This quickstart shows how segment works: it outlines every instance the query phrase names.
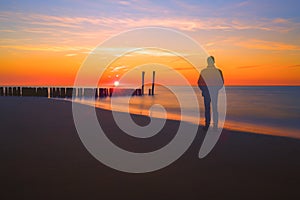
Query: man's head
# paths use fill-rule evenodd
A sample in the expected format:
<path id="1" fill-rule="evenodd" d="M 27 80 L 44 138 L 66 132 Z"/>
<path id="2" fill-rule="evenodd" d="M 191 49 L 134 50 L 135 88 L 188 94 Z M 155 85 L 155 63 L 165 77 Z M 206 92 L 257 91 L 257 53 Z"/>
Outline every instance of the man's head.
<path id="1" fill-rule="evenodd" d="M 209 56 L 207 59 L 208 66 L 214 66 L 215 62 L 215 60 L 213 56 Z"/>

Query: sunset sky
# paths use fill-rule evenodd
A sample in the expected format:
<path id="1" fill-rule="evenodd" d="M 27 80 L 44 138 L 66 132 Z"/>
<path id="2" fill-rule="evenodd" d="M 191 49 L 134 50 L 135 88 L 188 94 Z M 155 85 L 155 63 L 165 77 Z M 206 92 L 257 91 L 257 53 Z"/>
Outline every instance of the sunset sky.
<path id="1" fill-rule="evenodd" d="M 169 0 L 151 0 L 112 1 L 106 0 L 98 1 L 84 0 L 18 1 L 12 0 L 8 1 L 2 0 L 0 4 L 0 85 L 72 85 L 77 72 L 89 52 L 106 39 L 123 31 L 135 28 L 148 26 L 163 27 L 174 29 L 188 35 L 204 47 L 208 53 L 215 56 L 217 66 L 222 69 L 225 77 L 226 85 L 300 85 L 300 1 L 292 0 L 254 0 L 250 1 L 228 0 L 195 0 L 191 1 Z M 190 80 L 197 80 L 194 76 Z"/>

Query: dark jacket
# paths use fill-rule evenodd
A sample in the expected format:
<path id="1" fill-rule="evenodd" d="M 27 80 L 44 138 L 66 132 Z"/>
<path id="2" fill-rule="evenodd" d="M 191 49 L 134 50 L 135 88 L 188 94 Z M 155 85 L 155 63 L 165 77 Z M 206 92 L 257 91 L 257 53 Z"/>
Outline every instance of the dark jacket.
<path id="1" fill-rule="evenodd" d="M 208 67 L 202 70 L 198 81 L 198 85 L 202 92 L 202 96 L 206 96 L 209 95 L 209 91 L 213 92 L 211 91 L 217 92 L 222 88 L 224 84 L 224 80 L 223 75 L 221 70 L 213 66 L 208 66 Z"/>

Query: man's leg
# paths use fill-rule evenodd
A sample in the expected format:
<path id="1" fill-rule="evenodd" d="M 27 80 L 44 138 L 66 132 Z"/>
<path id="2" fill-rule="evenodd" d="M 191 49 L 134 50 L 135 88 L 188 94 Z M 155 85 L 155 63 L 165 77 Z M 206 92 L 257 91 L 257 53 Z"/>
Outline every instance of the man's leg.
<path id="1" fill-rule="evenodd" d="M 211 120 L 211 110 L 210 106 L 211 102 L 210 96 L 204 96 L 204 100 L 205 112 L 205 126 L 208 127 L 209 127 Z"/>
<path id="2" fill-rule="evenodd" d="M 217 129 L 218 125 L 218 116 L 219 118 L 218 113 L 218 92 L 214 92 L 212 96 L 211 97 L 212 109 L 213 117 L 214 127 L 216 127 Z"/>

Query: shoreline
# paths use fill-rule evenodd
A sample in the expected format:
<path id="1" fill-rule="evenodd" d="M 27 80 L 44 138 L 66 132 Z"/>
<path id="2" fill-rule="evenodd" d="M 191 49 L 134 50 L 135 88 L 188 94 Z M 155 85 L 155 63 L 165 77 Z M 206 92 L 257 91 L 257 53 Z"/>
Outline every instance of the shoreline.
<path id="1" fill-rule="evenodd" d="M 225 122 L 223 128 L 229 131 L 245 132 L 262 135 L 267 135 L 274 136 L 291 138 L 300 140 L 300 136 L 298 130 L 294 129 L 288 129 L 283 130 L 283 128 L 281 128 L 263 125 L 255 125 L 250 123 L 234 121 L 230 120 L 225 120 Z M 106 107 L 99 105 L 101 104 L 96 105 L 87 101 L 78 100 L 74 101 L 71 99 L 64 99 L 54 98 L 52 99 L 59 100 L 79 103 L 83 105 L 87 105 L 93 107 L 105 110 L 111 111 L 111 107 Z M 180 115 L 173 113 L 169 113 L 167 118 L 166 119 L 170 120 L 181 121 L 180 119 Z M 194 124 L 200 126 L 204 126 L 204 119 L 201 119 L 201 122 L 197 123 L 195 123 L 193 117 L 189 116 L 186 117 L 191 119 L 187 120 L 185 122 Z M 142 113 L 142 111 L 138 110 L 131 109 L 130 115 L 131 114 L 143 116 L 149 117 L 147 113 Z M 127 113 L 121 109 L 119 109 L 114 111 L 118 112 Z M 165 118 L 157 116 L 153 116 L 154 118 L 165 119 Z M 286 132 L 290 133 L 288 134 L 290 135 L 285 135 Z"/>
<path id="2" fill-rule="evenodd" d="M 276 127 L 270 130 L 265 130 L 266 129 L 270 129 L 271 127 L 272 126 L 257 125 L 249 124 L 251 123 L 240 122 L 225 120 L 225 122 L 223 128 L 227 131 L 246 133 L 271 136 L 288 138 L 300 140 L 300 136 L 297 131 L 299 130 L 294 129 L 285 129 L 285 132 L 289 132 L 289 135 L 284 135 L 281 130 L 276 130 Z M 26 98 L 30 99 L 31 98 L 36 99 L 34 98 L 48 99 L 56 101 L 64 101 L 72 103 L 73 102 L 79 103 L 79 104 L 88 106 L 93 107 L 100 110 L 108 111 L 112 111 L 111 108 L 107 108 L 95 105 L 91 103 L 87 103 L 85 100 L 86 103 L 83 103 L 80 98 L 80 101 L 74 101 L 71 99 L 67 98 L 63 98 L 41 97 L 11 97 L 8 96 L 4 97 L 0 97 L 1 98 Z M 179 115 L 173 113 L 169 115 L 172 116 L 171 118 L 166 118 L 155 116 L 152 118 L 171 120 L 180 122 Z M 133 111 L 135 112 L 130 112 L 130 114 L 145 117 L 150 117 L 146 114 L 141 114 L 140 111 Z M 194 124 L 200 126 L 198 127 L 202 127 L 204 126 L 203 119 L 202 118 L 201 123 L 195 123 L 190 120 L 191 121 L 183 121 L 185 122 Z M 115 110 L 115 112 L 126 113 L 125 111 L 119 110 Z M 247 127 L 248 128 L 243 128 L 243 127 Z M 259 128 L 256 127 L 261 127 Z"/>

